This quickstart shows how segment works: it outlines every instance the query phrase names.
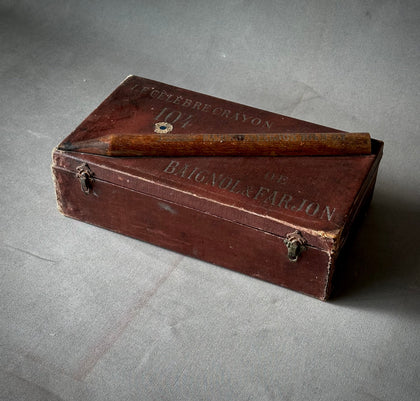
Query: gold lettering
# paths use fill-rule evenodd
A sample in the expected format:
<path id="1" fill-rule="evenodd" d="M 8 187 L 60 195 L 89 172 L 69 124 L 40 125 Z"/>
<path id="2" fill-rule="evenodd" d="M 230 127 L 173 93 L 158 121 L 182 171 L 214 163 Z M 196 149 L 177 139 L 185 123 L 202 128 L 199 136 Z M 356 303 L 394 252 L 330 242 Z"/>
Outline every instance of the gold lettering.
<path id="1" fill-rule="evenodd" d="M 228 118 L 231 112 L 231 110 L 225 109 L 221 115 L 221 117 L 225 117 Z"/>
<path id="2" fill-rule="evenodd" d="M 176 175 L 180 175 L 181 177 L 185 177 L 185 175 L 189 167 L 189 165 L 187 164 L 185 164 L 182 169 L 181 169 L 176 173 L 174 174 Z"/>
<path id="3" fill-rule="evenodd" d="M 187 107 L 191 106 L 192 102 L 192 100 L 190 99 L 185 99 L 185 100 L 182 104 L 183 107 Z"/>
<path id="4" fill-rule="evenodd" d="M 305 199 L 304 198 L 299 207 L 300 208 L 296 208 L 296 206 L 292 206 L 291 209 L 292 210 L 297 211 L 301 211 L 306 203 L 308 201 Z"/>
<path id="5" fill-rule="evenodd" d="M 247 117 L 243 112 L 242 115 L 243 122 L 245 122 L 251 118 L 251 116 Z"/>
<path id="6" fill-rule="evenodd" d="M 167 92 L 163 89 L 156 89 L 153 87 L 149 87 L 145 86 L 140 89 L 140 96 L 148 93 L 151 98 L 169 103 L 178 104 L 186 108 L 191 108 L 202 112 L 209 113 L 229 119 L 231 119 L 256 126 L 260 126 L 263 122 L 260 118 L 238 112 L 233 114 L 232 110 L 215 107 L 211 104 L 204 103 L 179 96 L 174 95 Z M 272 122 L 265 119 L 264 126 L 270 130 L 272 127 Z M 344 136 L 341 134 L 337 134 L 335 140 L 343 140 Z M 259 140 L 267 141 L 272 139 L 263 138 Z M 137 90 L 135 85 L 131 90 Z M 184 128 L 189 124 L 185 124 Z M 180 118 L 176 118 L 177 121 Z"/>
<path id="7" fill-rule="evenodd" d="M 281 184 L 285 184 L 287 182 L 288 178 L 287 176 L 280 175 L 277 180 L 277 183 Z"/>
<path id="8" fill-rule="evenodd" d="M 154 91 L 151 91 L 150 96 L 153 98 L 155 98 L 159 95 L 160 91 L 156 90 L 152 90 Z"/>
<path id="9" fill-rule="evenodd" d="M 150 87 L 143 87 L 140 92 L 140 95 L 142 95 L 148 92 L 153 88 Z"/>
<path id="10" fill-rule="evenodd" d="M 318 203 L 312 202 L 306 207 L 305 212 L 307 215 L 312 216 L 316 216 L 314 215 L 318 213 L 320 207 Z M 310 211 L 313 206 L 314 204 L 315 206 L 312 212 Z"/>
<path id="11" fill-rule="evenodd" d="M 260 187 L 256 194 L 253 198 L 255 200 L 257 200 L 259 197 L 264 196 L 264 192 L 267 191 L 265 192 L 270 192 L 270 189 L 265 187 L 260 186 Z"/>
<path id="12" fill-rule="evenodd" d="M 271 173 L 267 171 L 264 177 L 267 180 L 274 180 L 276 176 L 275 173 Z"/>
<path id="13" fill-rule="evenodd" d="M 179 165 L 180 163 L 177 161 L 172 160 L 169 164 L 163 171 L 169 174 L 173 174 L 175 170 Z"/>
<path id="14" fill-rule="evenodd" d="M 192 124 L 191 121 L 191 120 L 193 116 L 190 114 L 189 116 L 185 118 L 183 124 L 182 123 L 182 128 L 184 128 L 191 124 Z"/>
<path id="15" fill-rule="evenodd" d="M 177 176 L 187 180 L 192 180 L 196 182 L 209 185 L 240 195 L 258 202 L 262 204 L 271 205 L 290 210 L 296 213 L 303 213 L 309 216 L 330 221 L 334 219 L 336 215 L 336 209 L 326 205 L 322 209 L 319 203 L 305 199 L 297 200 L 292 195 L 284 193 L 280 196 L 278 191 L 265 186 L 256 187 L 247 185 L 243 185 L 241 180 L 232 178 L 221 173 L 213 172 L 206 170 L 202 170 L 198 167 L 193 167 L 185 163 L 181 164 L 179 161 L 171 160 L 163 170 L 163 172 Z M 284 182 L 288 177 L 279 175 L 278 173 L 266 172 L 263 179 L 273 182 Z"/>
<path id="16" fill-rule="evenodd" d="M 157 98 L 158 100 L 162 100 L 168 97 L 168 95 L 163 89 L 162 91 L 158 97 Z"/>
<path id="17" fill-rule="evenodd" d="M 212 186 L 215 186 L 217 182 L 217 181 L 221 179 L 222 176 L 223 178 L 223 174 L 219 174 L 218 178 L 216 178 L 216 173 L 213 172 L 211 178 L 211 182 Z"/>
<path id="18" fill-rule="evenodd" d="M 274 207 L 276 200 L 276 196 L 277 198 L 278 191 L 276 191 L 274 190 L 264 201 L 264 203 L 268 203 L 270 202 Z"/>
<path id="19" fill-rule="evenodd" d="M 292 196 L 287 194 L 283 194 L 283 195 L 280 201 L 277 205 L 279 207 L 281 207 L 284 202 L 284 208 L 287 209 L 288 209 L 288 204 L 293 198 Z"/>
<path id="20" fill-rule="evenodd" d="M 233 180 L 231 179 L 233 178 L 228 177 L 224 177 L 219 183 L 218 187 L 221 189 L 227 189 L 231 184 Z M 224 184 L 224 183 L 227 179 L 227 184 Z"/>
<path id="21" fill-rule="evenodd" d="M 284 184 L 287 182 L 288 178 L 287 176 L 278 174 L 273 172 L 267 171 L 264 176 L 264 179 L 270 181 L 274 181 L 280 184 Z"/>
<path id="22" fill-rule="evenodd" d="M 167 121 L 173 123 L 177 122 L 180 118 L 182 115 L 182 113 L 178 111 L 170 111 L 172 112 L 168 113 L 165 119 L 165 121 Z M 172 118 L 172 114 L 173 116 L 175 112 L 178 115 L 174 118 Z"/>
<path id="23" fill-rule="evenodd" d="M 333 216 L 336 209 L 334 207 L 332 211 L 331 211 L 329 206 L 327 204 L 324 209 L 320 217 L 322 219 L 325 213 L 327 214 L 327 220 L 330 221 L 331 221 L 332 217 Z"/>
<path id="24" fill-rule="evenodd" d="M 239 185 L 240 181 L 241 180 L 237 180 L 230 190 L 230 192 L 234 192 L 237 186 Z M 236 192 L 234 193 L 238 193 L 240 192 Z"/>
<path id="25" fill-rule="evenodd" d="M 203 112 L 207 112 L 211 110 L 211 106 L 208 104 L 204 104 L 204 105 L 201 111 Z"/>
<path id="26" fill-rule="evenodd" d="M 163 108 L 159 114 L 155 117 L 155 120 L 160 120 L 164 113 L 168 110 L 167 108 Z"/>
<path id="27" fill-rule="evenodd" d="M 246 189 L 244 189 L 241 193 L 241 194 L 249 198 L 251 197 L 251 193 L 253 189 L 253 187 L 248 185 L 247 184 Z"/>
<path id="28" fill-rule="evenodd" d="M 202 103 L 197 101 L 196 101 L 193 106 L 192 109 L 195 109 L 200 110 L 200 108 L 202 105 Z"/>
<path id="29" fill-rule="evenodd" d="M 190 180 L 193 175 L 198 169 L 196 166 L 188 176 L 188 177 L 186 178 Z"/>
<path id="30" fill-rule="evenodd" d="M 183 98 L 182 96 L 177 96 L 173 102 L 175 104 L 179 104 L 180 102 Z"/>
<path id="31" fill-rule="evenodd" d="M 210 173 L 207 170 L 201 170 L 203 171 L 199 171 L 196 175 L 195 178 L 194 178 L 196 182 L 202 182 L 206 179 L 207 175 L 206 174 Z"/>

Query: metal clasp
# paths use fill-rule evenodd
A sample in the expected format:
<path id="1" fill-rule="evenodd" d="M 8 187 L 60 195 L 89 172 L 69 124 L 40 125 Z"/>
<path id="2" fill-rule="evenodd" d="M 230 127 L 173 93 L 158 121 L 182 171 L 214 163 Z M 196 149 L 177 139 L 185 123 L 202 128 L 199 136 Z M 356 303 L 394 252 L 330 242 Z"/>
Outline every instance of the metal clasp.
<path id="1" fill-rule="evenodd" d="M 77 170 L 76 177 L 79 179 L 81 186 L 82 193 L 89 194 L 92 188 L 94 180 L 94 174 L 90 169 L 87 163 L 83 163 L 83 164 L 77 167 L 76 170 Z"/>
<path id="2" fill-rule="evenodd" d="M 297 261 L 299 256 L 302 252 L 306 250 L 306 241 L 302 236 L 300 231 L 296 230 L 295 232 L 287 234 L 285 240 L 284 238 L 284 243 L 286 244 L 288 252 L 288 257 L 290 261 L 295 262 Z"/>

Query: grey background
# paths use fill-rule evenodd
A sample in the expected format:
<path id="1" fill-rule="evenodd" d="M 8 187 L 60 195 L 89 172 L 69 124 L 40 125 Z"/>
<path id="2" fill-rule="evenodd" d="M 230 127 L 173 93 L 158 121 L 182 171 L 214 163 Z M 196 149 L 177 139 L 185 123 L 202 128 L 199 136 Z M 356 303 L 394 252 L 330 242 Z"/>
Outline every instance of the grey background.
<path id="1" fill-rule="evenodd" d="M 1 171 L 0 312 L 0 399 L 9 400 L 420 400 L 420 371 L 419 176 L 420 10 L 418 1 L 96 1 L 1 1 L 0 6 L 0 167 Z M 349 131 L 368 131 L 386 145 L 373 202 L 361 227 L 346 250 L 336 296 L 329 304 L 61 216 L 56 209 L 54 190 L 50 174 L 50 150 L 71 131 L 130 73 L 276 112 Z"/>

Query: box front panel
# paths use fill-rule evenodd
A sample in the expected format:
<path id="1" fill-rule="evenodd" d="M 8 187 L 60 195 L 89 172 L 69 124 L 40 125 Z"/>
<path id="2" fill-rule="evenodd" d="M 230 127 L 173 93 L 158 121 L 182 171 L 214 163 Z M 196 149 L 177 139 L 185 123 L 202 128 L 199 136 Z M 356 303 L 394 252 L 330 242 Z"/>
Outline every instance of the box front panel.
<path id="1" fill-rule="evenodd" d="M 325 300 L 328 281 L 330 259 L 328 253 L 312 247 L 303 252 L 296 263 L 289 261 L 286 247 L 282 238 L 264 231 L 222 219 L 211 214 L 187 207 L 99 180 L 95 181 L 91 193 L 87 195 L 81 191 L 80 184 L 74 173 L 58 168 L 52 168 L 55 178 L 58 204 L 60 210 L 64 215 L 108 229 L 212 263 Z"/>

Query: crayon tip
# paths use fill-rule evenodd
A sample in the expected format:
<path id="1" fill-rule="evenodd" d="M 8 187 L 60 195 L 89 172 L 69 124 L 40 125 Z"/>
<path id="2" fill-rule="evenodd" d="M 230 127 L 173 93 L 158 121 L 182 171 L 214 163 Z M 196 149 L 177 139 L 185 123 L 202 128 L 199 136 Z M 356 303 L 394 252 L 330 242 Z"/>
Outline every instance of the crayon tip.
<path id="1" fill-rule="evenodd" d="M 62 142 L 59 146 L 58 148 L 59 150 L 68 151 L 76 150 L 77 147 L 73 144 L 70 142 Z"/>
<path id="2" fill-rule="evenodd" d="M 61 143 L 58 147 L 59 150 L 66 151 L 72 151 L 86 153 L 102 155 L 106 155 L 108 145 L 105 141 L 98 139 L 92 139 L 88 140 L 74 142 L 66 141 Z"/>

